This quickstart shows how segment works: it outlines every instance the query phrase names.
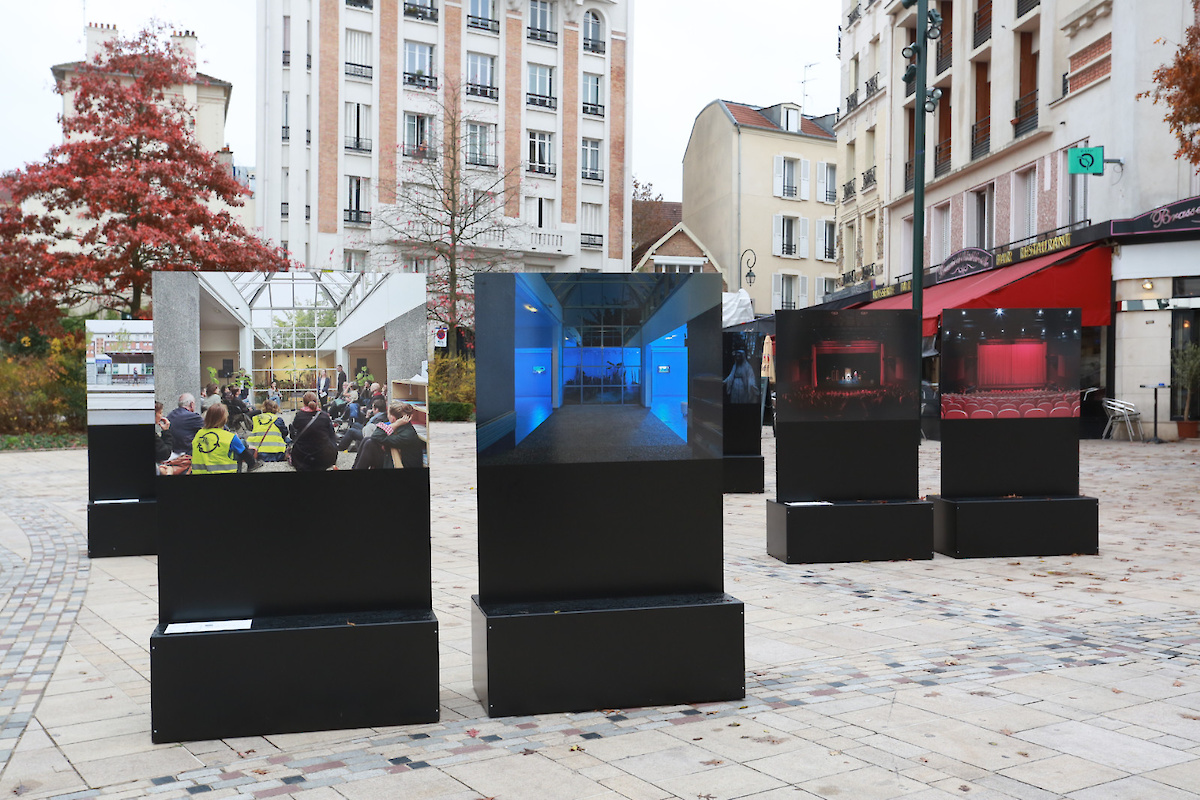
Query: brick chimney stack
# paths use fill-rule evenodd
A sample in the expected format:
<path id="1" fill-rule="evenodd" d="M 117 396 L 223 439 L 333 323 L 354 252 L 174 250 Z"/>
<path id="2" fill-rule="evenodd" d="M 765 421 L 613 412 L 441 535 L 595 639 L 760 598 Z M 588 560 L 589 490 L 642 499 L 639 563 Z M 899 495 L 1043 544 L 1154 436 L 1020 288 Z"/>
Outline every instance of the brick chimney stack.
<path id="1" fill-rule="evenodd" d="M 178 51 L 188 56 L 191 62 L 191 66 L 189 72 L 191 79 L 195 77 L 198 53 L 197 38 L 194 31 L 186 30 L 182 31 L 174 31 L 171 37 L 171 43 Z"/>
<path id="2" fill-rule="evenodd" d="M 115 25 L 91 23 L 85 27 L 86 47 L 86 59 L 90 61 L 98 54 L 103 52 L 105 44 L 118 36 L 118 31 Z"/>

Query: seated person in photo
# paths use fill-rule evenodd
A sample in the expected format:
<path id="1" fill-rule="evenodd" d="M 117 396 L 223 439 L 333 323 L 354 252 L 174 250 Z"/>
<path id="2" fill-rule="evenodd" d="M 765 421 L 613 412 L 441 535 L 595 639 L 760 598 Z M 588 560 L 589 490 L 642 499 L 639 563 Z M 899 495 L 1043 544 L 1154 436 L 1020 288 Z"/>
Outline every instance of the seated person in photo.
<path id="1" fill-rule="evenodd" d="M 345 386 L 342 394 L 330 404 L 329 412 L 332 417 L 337 418 L 345 418 L 350 404 L 357 402 L 358 398 L 357 385 L 354 383 L 350 383 Z"/>
<path id="2" fill-rule="evenodd" d="M 254 412 L 242 399 L 239 392 L 235 387 L 231 387 L 229 392 L 224 402 L 228 406 L 228 411 L 231 416 L 243 415 L 248 417 Z"/>
<path id="3" fill-rule="evenodd" d="M 154 405 L 155 419 L 155 463 L 161 463 L 170 459 L 173 451 L 173 441 L 169 430 L 170 423 L 162 412 L 164 407 L 161 402 L 156 401 Z"/>
<path id="4" fill-rule="evenodd" d="M 200 413 L 204 413 L 214 404 L 221 400 L 218 390 L 217 384 L 209 382 L 202 391 L 202 397 L 200 407 Z"/>
<path id="5" fill-rule="evenodd" d="M 288 428 L 279 413 L 278 401 L 267 399 L 263 404 L 261 412 L 252 418 L 253 428 L 247 439 L 249 446 L 255 451 L 257 460 L 267 462 L 279 462 L 285 459 L 286 445 L 288 441 Z"/>
<path id="6" fill-rule="evenodd" d="M 361 442 L 365 437 L 369 437 L 374 430 L 368 426 L 387 421 L 386 410 L 386 402 L 381 398 L 376 398 L 372 403 L 372 415 L 365 426 L 356 422 L 351 422 L 349 427 L 339 438 L 337 449 L 341 452 L 348 451 L 355 442 Z"/>
<path id="7" fill-rule="evenodd" d="M 292 464 L 296 471 L 325 471 L 336 463 L 337 455 L 337 438 L 330 418 L 327 413 L 321 410 L 317 394 L 313 391 L 307 391 L 303 397 L 303 408 L 296 414 L 291 428 L 292 446 Z"/>
<path id="8" fill-rule="evenodd" d="M 275 380 L 272 380 L 267 391 L 267 400 L 273 400 L 277 404 L 276 411 L 277 413 L 279 405 L 282 403 L 282 395 Z"/>
<path id="9" fill-rule="evenodd" d="M 203 427 L 194 437 L 192 448 L 192 474 L 196 475 L 229 473 L 234 474 L 239 473 L 239 464 L 244 461 L 249 464 L 249 469 L 256 469 L 258 466 L 244 441 L 236 435 L 223 428 L 228 418 L 228 411 L 222 402 L 212 406 L 205 414 Z"/>
<path id="10" fill-rule="evenodd" d="M 193 438 L 203 426 L 204 420 L 196 410 L 196 402 L 194 396 L 188 392 L 180 395 L 177 401 L 177 408 L 173 409 L 166 417 L 169 424 L 172 441 L 173 452 L 179 454 L 191 454 Z"/>
<path id="11" fill-rule="evenodd" d="M 363 442 L 353 468 L 358 469 L 390 468 L 394 466 L 392 452 L 399 453 L 400 466 L 406 468 L 420 468 L 424 466 L 425 441 L 420 437 L 411 423 L 415 409 L 409 403 L 393 402 L 387 408 L 388 422 L 378 423 L 370 437 Z"/>

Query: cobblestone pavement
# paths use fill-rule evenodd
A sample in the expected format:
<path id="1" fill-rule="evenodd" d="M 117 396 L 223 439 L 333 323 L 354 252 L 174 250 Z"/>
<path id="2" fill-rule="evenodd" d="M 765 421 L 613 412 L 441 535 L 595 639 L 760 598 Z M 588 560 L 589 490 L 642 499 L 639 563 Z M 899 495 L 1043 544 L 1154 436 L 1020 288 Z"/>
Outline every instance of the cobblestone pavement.
<path id="1" fill-rule="evenodd" d="M 905 798 L 1171 800 L 1200 797 L 1200 540 L 1200 447 L 1193 443 L 1082 442 L 1082 492 L 1101 498 L 1100 556 L 787 566 L 765 555 L 764 496 L 734 495 L 725 499 L 726 589 L 746 603 L 747 698 L 737 702 L 488 720 L 471 690 L 469 597 L 476 590 L 473 426 L 443 423 L 432 430 L 434 604 L 441 632 L 441 723 L 153 746 L 149 736 L 149 637 L 157 618 L 154 558 L 85 558 L 86 455 L 80 451 L 0 456 L 0 751 L 6 753 L 0 795 L 40 798 L 137 797 L 470 800 L 576 800 Z M 930 442 L 921 448 L 922 492 L 937 491 L 939 448 Z M 768 497 L 773 496 L 773 441 L 767 438 Z"/>

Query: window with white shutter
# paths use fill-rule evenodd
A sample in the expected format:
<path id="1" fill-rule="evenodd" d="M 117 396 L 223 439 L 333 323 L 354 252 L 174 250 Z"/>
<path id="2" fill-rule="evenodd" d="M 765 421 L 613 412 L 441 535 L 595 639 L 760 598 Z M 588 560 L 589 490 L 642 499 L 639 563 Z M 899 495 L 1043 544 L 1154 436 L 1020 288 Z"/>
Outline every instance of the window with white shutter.
<path id="1" fill-rule="evenodd" d="M 827 166 L 826 162 L 818 162 L 817 169 L 817 200 L 820 202 L 828 202 L 827 187 Z"/>
<path id="2" fill-rule="evenodd" d="M 775 272 L 772 276 L 772 311 L 776 311 L 782 308 L 783 302 L 783 275 Z"/>
<path id="3" fill-rule="evenodd" d="M 796 308 L 804 308 L 808 306 L 809 288 L 809 277 L 801 274 L 798 278 L 798 291 L 796 299 Z"/>
<path id="4" fill-rule="evenodd" d="M 809 226 L 810 222 L 808 218 L 801 217 L 798 224 L 799 234 L 799 248 L 797 254 L 800 258 L 809 258 Z"/>
<path id="5" fill-rule="evenodd" d="M 810 161 L 807 159 L 801 159 L 800 166 L 800 200 L 810 200 Z"/>
<path id="6" fill-rule="evenodd" d="M 817 245 L 816 258 L 820 260 L 827 260 L 826 256 L 827 250 L 827 227 L 824 220 L 817 221 Z"/>
<path id="7" fill-rule="evenodd" d="M 782 255 L 783 233 L 783 215 L 774 215 L 772 227 L 772 254 L 776 256 Z"/>
<path id="8" fill-rule="evenodd" d="M 784 173 L 784 157 L 778 156 L 774 156 L 773 173 L 773 196 L 778 197 L 783 197 Z"/>

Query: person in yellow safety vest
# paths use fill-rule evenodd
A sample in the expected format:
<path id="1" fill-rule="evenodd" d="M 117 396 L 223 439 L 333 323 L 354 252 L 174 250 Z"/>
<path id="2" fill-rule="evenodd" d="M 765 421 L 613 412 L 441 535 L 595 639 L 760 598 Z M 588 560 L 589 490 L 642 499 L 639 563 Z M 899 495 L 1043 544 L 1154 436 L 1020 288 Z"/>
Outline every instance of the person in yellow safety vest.
<path id="1" fill-rule="evenodd" d="M 287 426 L 278 414 L 279 405 L 273 398 L 263 402 L 262 412 L 253 418 L 253 428 L 248 437 L 248 445 L 256 451 L 257 460 L 267 462 L 276 462 L 285 460 L 287 437 Z"/>
<path id="2" fill-rule="evenodd" d="M 194 436 L 192 452 L 193 475 L 230 473 L 235 475 L 239 470 L 239 462 L 249 457 L 248 448 L 242 439 L 223 427 L 228 418 L 228 411 L 223 403 L 216 403 L 205 412 L 204 427 Z M 256 469 L 259 465 L 252 460 L 248 460 L 250 470 Z"/>

